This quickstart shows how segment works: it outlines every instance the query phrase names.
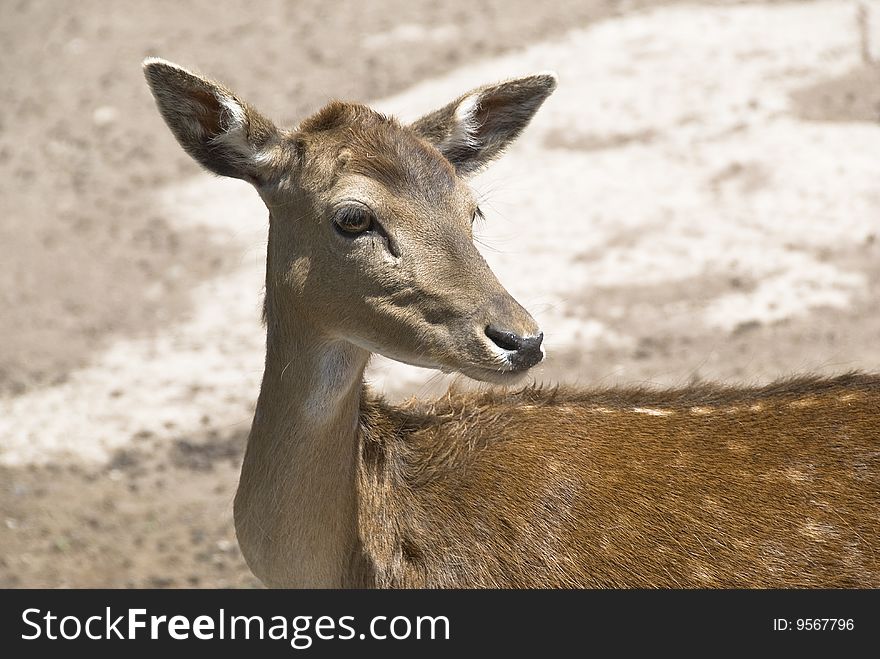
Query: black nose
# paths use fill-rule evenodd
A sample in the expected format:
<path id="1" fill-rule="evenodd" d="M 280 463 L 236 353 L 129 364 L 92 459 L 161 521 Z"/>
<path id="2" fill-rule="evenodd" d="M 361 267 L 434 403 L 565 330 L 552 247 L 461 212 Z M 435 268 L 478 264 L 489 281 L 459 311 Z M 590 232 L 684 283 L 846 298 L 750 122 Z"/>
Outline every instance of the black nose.
<path id="1" fill-rule="evenodd" d="M 541 346 L 543 338 L 543 332 L 533 336 L 521 336 L 510 330 L 498 328 L 494 325 L 490 325 L 485 328 L 485 333 L 499 348 L 515 353 L 510 358 L 511 364 L 518 369 L 524 369 L 529 368 L 540 362 L 543 357 Z"/>

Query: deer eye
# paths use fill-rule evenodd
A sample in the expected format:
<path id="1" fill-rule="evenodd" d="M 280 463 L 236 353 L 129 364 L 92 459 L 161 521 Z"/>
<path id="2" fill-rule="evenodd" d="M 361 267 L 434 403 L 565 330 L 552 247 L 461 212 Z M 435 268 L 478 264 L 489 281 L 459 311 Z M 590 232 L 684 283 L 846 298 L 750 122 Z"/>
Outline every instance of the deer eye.
<path id="1" fill-rule="evenodd" d="M 343 234 L 352 235 L 357 235 L 373 229 L 375 224 L 375 218 L 372 212 L 365 208 L 354 206 L 345 206 L 337 211 L 333 218 L 334 227 Z"/>

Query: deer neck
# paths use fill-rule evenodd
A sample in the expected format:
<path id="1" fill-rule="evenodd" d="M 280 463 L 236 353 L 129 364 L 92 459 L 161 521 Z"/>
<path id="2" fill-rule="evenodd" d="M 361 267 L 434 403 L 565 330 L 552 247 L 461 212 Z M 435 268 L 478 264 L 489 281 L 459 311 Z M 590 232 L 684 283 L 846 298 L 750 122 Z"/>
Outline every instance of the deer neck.
<path id="1" fill-rule="evenodd" d="M 270 303 L 272 291 L 267 286 L 267 354 L 264 376 L 245 455 L 235 506 L 235 523 L 240 546 L 253 572 L 267 585 L 291 587 L 339 587 L 349 580 L 354 558 L 358 555 L 356 492 L 355 484 L 359 409 L 365 367 L 370 354 L 350 343 L 322 336 L 305 318 L 296 317 L 279 322 Z"/>

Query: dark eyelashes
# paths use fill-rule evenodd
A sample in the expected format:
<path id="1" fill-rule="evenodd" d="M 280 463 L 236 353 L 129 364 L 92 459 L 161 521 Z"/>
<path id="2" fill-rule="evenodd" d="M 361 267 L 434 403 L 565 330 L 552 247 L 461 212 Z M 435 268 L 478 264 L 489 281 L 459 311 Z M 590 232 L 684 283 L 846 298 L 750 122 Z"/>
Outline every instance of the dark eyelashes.
<path id="1" fill-rule="evenodd" d="M 333 217 L 334 227 L 339 234 L 350 239 L 366 233 L 374 233 L 382 239 L 390 253 L 396 257 L 400 256 L 397 246 L 389 234 L 378 220 L 373 212 L 364 207 L 349 205 L 338 209 Z"/>
<path id="2" fill-rule="evenodd" d="M 361 208 L 353 206 L 346 206 L 337 210 L 333 218 L 334 227 L 341 233 L 352 236 L 368 231 L 373 230 L 376 225 L 375 217 L 372 212 L 365 208 Z"/>

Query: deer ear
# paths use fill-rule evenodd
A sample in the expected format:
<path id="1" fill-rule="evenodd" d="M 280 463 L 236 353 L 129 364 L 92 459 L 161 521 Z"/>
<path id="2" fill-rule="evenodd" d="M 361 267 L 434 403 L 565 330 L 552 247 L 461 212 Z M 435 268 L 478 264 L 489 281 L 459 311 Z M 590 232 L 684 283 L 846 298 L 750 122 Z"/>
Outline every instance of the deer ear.
<path id="1" fill-rule="evenodd" d="M 499 156 L 527 125 L 543 102 L 556 89 L 557 79 L 554 73 L 544 73 L 507 81 L 473 90 L 448 105 L 425 116 L 413 123 L 411 128 L 438 148 L 453 165 L 459 174 L 464 176 L 474 173 Z"/>
<path id="2" fill-rule="evenodd" d="M 156 58 L 144 60 L 144 73 L 161 115 L 180 144 L 197 162 L 214 173 L 260 183 L 266 174 L 268 148 L 277 139 L 278 131 L 274 124 L 237 98 L 232 92 L 221 85 L 196 75 L 172 63 Z"/>

